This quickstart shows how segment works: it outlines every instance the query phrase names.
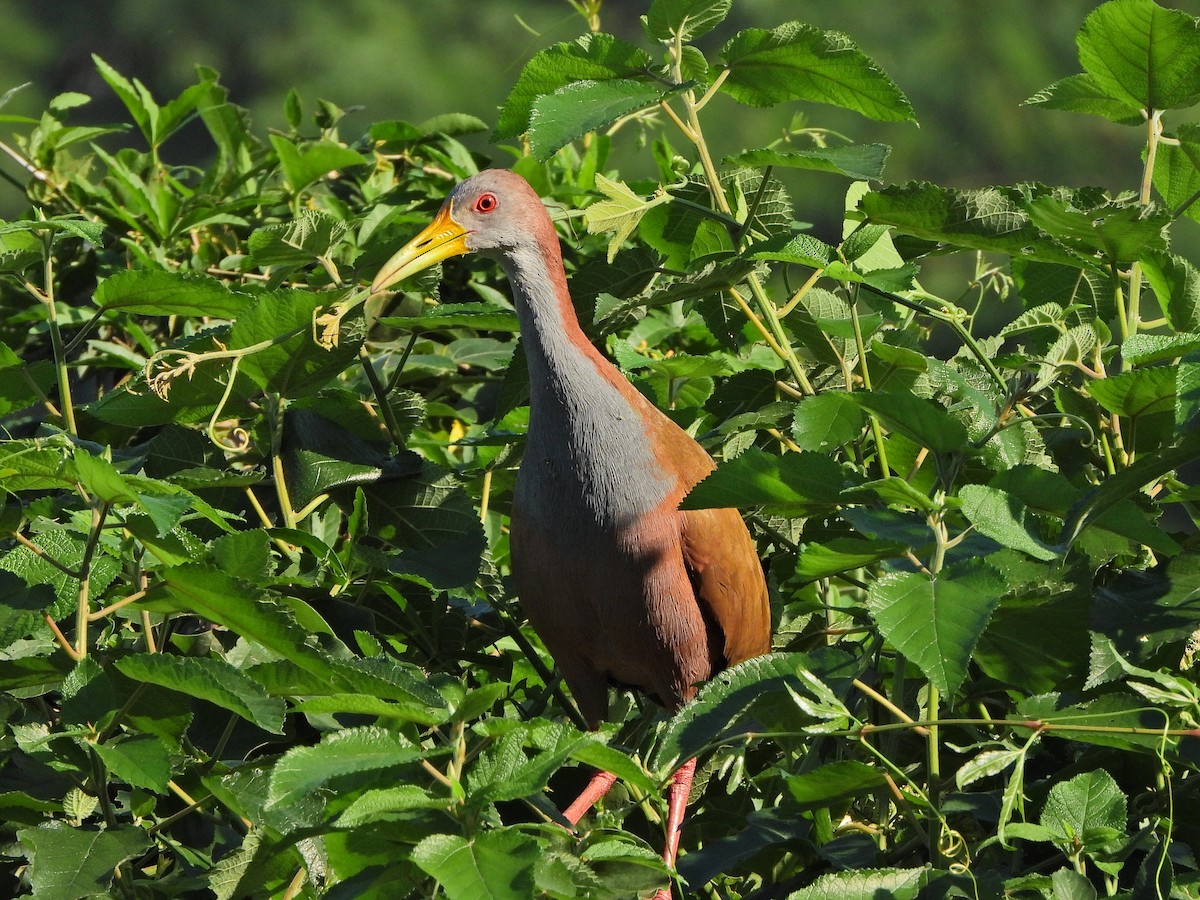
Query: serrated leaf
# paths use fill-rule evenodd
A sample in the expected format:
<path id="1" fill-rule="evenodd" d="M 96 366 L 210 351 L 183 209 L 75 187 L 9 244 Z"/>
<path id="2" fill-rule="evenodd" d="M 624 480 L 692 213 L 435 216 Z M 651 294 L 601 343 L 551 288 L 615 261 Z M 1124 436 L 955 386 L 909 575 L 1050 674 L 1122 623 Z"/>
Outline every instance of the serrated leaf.
<path id="1" fill-rule="evenodd" d="M 846 36 L 797 22 L 790 22 L 769 31 L 753 28 L 740 31 L 720 52 L 729 73 L 721 89 L 739 101 L 754 106 L 769 106 L 785 101 L 798 99 L 824 103 L 848 109 L 880 121 L 912 121 L 915 117 L 907 98 L 887 75 Z"/>
<path id="2" fill-rule="evenodd" d="M 526 64 L 501 109 L 493 139 L 513 138 L 526 132 L 530 126 L 531 113 L 537 99 L 573 82 L 586 80 L 597 81 L 632 78 L 644 75 L 652 64 L 652 59 L 642 50 L 609 34 L 598 33 L 586 35 L 570 43 L 559 43 L 538 53 Z"/>
<path id="3" fill-rule="evenodd" d="M 854 760 L 839 760 L 798 775 L 787 775 L 785 781 L 787 790 L 792 799 L 803 807 L 825 806 L 834 804 L 854 796 L 875 790 L 887 784 L 887 779 L 882 769 Z"/>
<path id="4" fill-rule="evenodd" d="M 1200 219 L 1200 204 L 1197 200 L 1197 193 L 1200 189 L 1200 122 L 1187 122 L 1180 125 L 1174 142 L 1160 142 L 1156 158 L 1153 179 L 1154 185 L 1170 208 L 1195 220 Z M 1191 203 L 1185 209 L 1184 203 Z"/>
<path id="5" fill-rule="evenodd" d="M 1078 775 L 1065 782 L 1054 785 L 1047 796 L 1039 823 L 1050 832 L 1056 841 L 1071 843 L 1078 841 L 1086 843 L 1088 831 L 1095 829 L 1109 829 L 1125 834 L 1127 798 L 1111 775 L 1102 769 Z"/>
<path id="6" fill-rule="evenodd" d="M 829 457 L 807 452 L 777 455 L 752 447 L 736 458 L 722 463 L 716 470 L 692 489 L 680 505 L 681 509 L 770 506 L 800 506 L 831 504 L 836 500 L 843 477 L 840 467 Z"/>
<path id="7" fill-rule="evenodd" d="M 166 745 L 157 737 L 150 734 L 125 736 L 121 739 L 93 745 L 95 751 L 113 775 L 133 786 L 149 789 L 161 794 L 166 793 L 172 772 L 170 758 Z"/>
<path id="8" fill-rule="evenodd" d="M 367 161 L 360 153 L 340 144 L 328 140 L 315 141 L 299 145 L 278 134 L 271 134 L 270 139 L 279 159 L 281 169 L 290 189 L 296 193 L 324 176 L 343 169 L 366 165 Z"/>
<path id="9" fill-rule="evenodd" d="M 1200 98 L 1200 20 L 1178 10 L 1167 9 L 1149 0 L 1113 0 L 1101 5 L 1088 16 L 1077 37 L 1080 64 L 1102 90 L 1140 110 L 1161 110 L 1193 106 Z"/>
<path id="10" fill-rule="evenodd" d="M 137 681 L 159 685 L 217 705 L 234 713 L 266 731 L 276 734 L 283 734 L 284 706 L 282 699 L 272 697 L 252 678 L 223 660 L 215 657 L 184 657 L 160 654 L 141 654 L 120 659 L 114 664 L 121 673 Z"/>
<path id="11" fill-rule="evenodd" d="M 1095 379 L 1087 383 L 1087 392 L 1107 410 L 1122 416 L 1133 417 L 1173 411 L 1176 394 L 1176 372 L 1169 368 L 1142 368 L 1101 379 Z"/>
<path id="12" fill-rule="evenodd" d="M 965 426 L 943 407 L 934 402 L 912 394 L 896 394 L 859 391 L 845 395 L 880 418 L 888 428 L 905 436 L 922 446 L 938 452 L 949 452 L 960 451 L 965 447 L 968 437 Z"/>
<path id="13" fill-rule="evenodd" d="M 806 398 L 796 406 L 792 430 L 793 439 L 802 450 L 827 453 L 852 441 L 859 435 L 864 423 L 861 407 L 838 391 Z"/>
<path id="14" fill-rule="evenodd" d="M 1027 510 L 1015 497 L 1000 489 L 985 485 L 965 485 L 959 492 L 963 513 L 979 532 L 1005 546 L 1022 552 L 1041 560 L 1050 560 L 1058 557 L 1058 553 L 1038 539 L 1025 522 Z"/>
<path id="15" fill-rule="evenodd" d="M 901 544 L 885 541 L 871 541 L 854 538 L 835 538 L 823 543 L 802 545 L 797 555 L 797 574 L 803 578 L 810 579 L 824 578 L 853 569 L 870 565 L 887 558 L 902 556 L 906 548 Z"/>
<path id="16" fill-rule="evenodd" d="M 325 734 L 318 746 L 294 747 L 286 752 L 275 765 L 271 775 L 268 806 L 285 806 L 322 788 L 331 780 L 342 776 L 384 773 L 422 758 L 426 753 L 399 734 L 377 726 L 363 726 Z"/>
<path id="17" fill-rule="evenodd" d="M 642 216 L 653 207 L 671 201 L 670 194 L 662 192 L 647 200 L 636 194 L 622 182 L 610 180 L 601 174 L 596 173 L 596 187 L 608 198 L 591 204 L 585 211 L 585 223 L 589 233 L 612 233 L 609 244 L 607 260 L 611 265 L 625 241 L 641 221 Z"/>
<path id="18" fill-rule="evenodd" d="M 470 838 L 448 834 L 434 834 L 422 839 L 412 851 L 413 862 L 440 883 L 449 900 L 526 900 L 533 895 L 533 869 L 542 854 L 536 838 L 514 828 L 478 831 Z"/>
<path id="19" fill-rule="evenodd" d="M 310 264 L 327 255 L 344 237 L 348 229 L 346 223 L 323 211 L 314 209 L 305 209 L 291 221 L 263 226 L 252 232 L 247 242 L 251 258 L 261 267 L 281 265 L 293 266 Z"/>
<path id="20" fill-rule="evenodd" d="M 1121 355 L 1124 360 L 1135 365 L 1145 365 L 1181 357 L 1200 349 L 1200 334 L 1188 333 L 1169 335 L 1155 335 L 1138 333 L 1131 336 L 1121 344 Z"/>
<path id="21" fill-rule="evenodd" d="M 971 655 L 990 617 L 1006 588 L 1004 580 L 998 572 L 986 565 L 977 565 L 959 570 L 945 570 L 934 577 L 921 573 L 888 573 L 871 584 L 867 599 L 868 611 L 889 643 L 921 669 L 931 683 L 947 696 L 955 692 L 966 676 Z"/>
<path id="22" fill-rule="evenodd" d="M 319 293 L 300 290 L 282 290 L 263 294 L 235 322 L 229 334 L 229 348 L 235 350 L 271 344 L 241 358 L 239 372 L 264 389 L 293 399 L 314 392 L 340 374 L 357 356 L 363 329 L 361 316 L 345 319 L 340 326 L 340 341 L 327 349 L 313 339 L 314 315 L 330 301 Z"/>
<path id="23" fill-rule="evenodd" d="M 1035 106 L 1099 116 L 1120 124 L 1134 124 L 1142 122 L 1143 118 L 1138 107 L 1124 99 L 1114 97 L 1099 84 L 1090 74 L 1080 73 L 1059 80 L 1049 85 L 1024 101 L 1022 105 Z"/>
<path id="24" fill-rule="evenodd" d="M 1172 254 L 1161 252 L 1147 254 L 1141 258 L 1143 271 L 1157 298 L 1160 306 L 1172 329 L 1177 332 L 1200 332 L 1200 271 L 1185 258 Z"/>
<path id="25" fill-rule="evenodd" d="M 899 230 L 916 237 L 976 249 L 1000 252 L 1047 262 L 1063 263 L 1079 267 L 1082 261 L 1076 253 L 1044 233 L 1031 222 L 1026 206 L 1032 200 L 1045 194 L 1045 188 L 1028 188 L 992 187 L 968 190 L 950 188 L 926 182 L 912 182 L 865 194 L 859 204 L 869 221 L 895 226 Z"/>
<path id="26" fill-rule="evenodd" d="M 94 302 L 103 309 L 118 309 L 135 314 L 167 316 L 174 315 L 234 319 L 252 302 L 249 296 L 232 291 L 214 279 L 186 275 L 176 272 L 148 270 L 130 270 L 117 273 L 100 282 L 94 294 Z"/>
<path id="27" fill-rule="evenodd" d="M 848 712 L 831 688 L 812 671 L 818 663 L 804 653 L 776 653 L 747 660 L 719 673 L 701 687 L 694 701 L 686 705 L 669 721 L 652 758 L 650 768 L 665 774 L 713 743 L 725 739 L 735 740 L 754 730 L 753 714 L 759 702 L 775 702 L 785 695 L 792 700 L 786 712 L 794 728 L 797 716 L 817 730 L 830 725 L 836 727 L 848 719 Z M 830 666 L 837 667 L 841 661 L 833 659 Z"/>
<path id="28" fill-rule="evenodd" d="M 111 884 L 117 865 L 143 853 L 150 844 L 150 838 L 144 829 L 132 826 L 118 826 L 101 830 L 76 828 L 48 824 L 18 831 L 17 837 L 30 859 L 30 868 L 27 874 L 36 896 L 66 900 L 73 900 L 105 892 Z"/>
<path id="29" fill-rule="evenodd" d="M 821 875 L 809 886 L 789 894 L 787 900 L 877 900 L 881 897 L 888 897 L 894 900 L 915 900 L 932 878 L 932 870 L 927 868 L 911 869 L 857 869 Z"/>
<path id="30" fill-rule="evenodd" d="M 726 158 L 722 162 L 727 166 L 744 166 L 760 168 L 770 166 L 830 172 L 861 180 L 872 180 L 881 178 L 891 147 L 883 144 L 858 144 L 854 145 L 798 150 L 785 150 L 763 149 L 746 151 Z"/>
<path id="31" fill-rule="evenodd" d="M 605 127 L 623 116 L 654 105 L 678 88 L 652 81 L 625 79 L 613 79 L 602 81 L 575 81 L 535 100 L 531 109 L 527 133 L 533 155 L 540 161 L 546 161 L 561 148 L 588 133 Z"/>
<path id="32" fill-rule="evenodd" d="M 440 798 L 432 795 L 425 789 L 416 785 L 400 785 L 392 787 L 369 790 L 354 799 L 338 817 L 336 823 L 338 828 L 353 828 L 401 819 L 412 810 L 445 808 L 455 801 L 449 797 Z"/>
<path id="33" fill-rule="evenodd" d="M 495 303 L 456 303 L 434 306 L 424 310 L 418 315 L 381 317 L 377 322 L 385 326 L 420 332 L 432 331 L 437 332 L 447 329 L 468 328 L 480 331 L 518 332 L 519 327 L 515 310 Z"/>
<path id="34" fill-rule="evenodd" d="M 726 18 L 732 6 L 732 0 L 653 0 L 643 22 L 646 34 L 653 40 L 669 42 L 677 36 L 681 42 L 689 42 L 709 32 Z"/>

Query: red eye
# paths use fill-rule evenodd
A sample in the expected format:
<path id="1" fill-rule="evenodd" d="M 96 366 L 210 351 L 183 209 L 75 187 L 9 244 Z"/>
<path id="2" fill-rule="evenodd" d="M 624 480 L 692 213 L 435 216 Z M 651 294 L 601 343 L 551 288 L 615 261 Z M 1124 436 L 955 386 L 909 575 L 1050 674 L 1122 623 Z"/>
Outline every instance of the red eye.
<path id="1" fill-rule="evenodd" d="M 490 193 L 484 193 L 477 198 L 474 205 L 474 209 L 480 213 L 492 213 L 498 206 L 498 201 L 495 195 Z"/>

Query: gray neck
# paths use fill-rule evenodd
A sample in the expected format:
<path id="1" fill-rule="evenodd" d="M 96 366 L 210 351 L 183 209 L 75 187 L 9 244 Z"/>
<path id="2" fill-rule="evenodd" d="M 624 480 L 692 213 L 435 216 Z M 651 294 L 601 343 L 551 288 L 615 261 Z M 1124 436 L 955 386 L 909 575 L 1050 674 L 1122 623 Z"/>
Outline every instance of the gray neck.
<path id="1" fill-rule="evenodd" d="M 568 302 L 562 303 L 554 286 L 565 283 L 557 253 L 551 259 L 535 244 L 518 247 L 502 260 L 512 288 L 530 375 L 530 427 L 524 459 L 518 476 L 517 501 L 524 511 L 545 517 L 558 516 L 566 520 L 561 525 L 612 528 L 656 506 L 674 486 L 674 478 L 665 473 L 650 448 L 642 415 L 599 370 L 609 365 L 589 345 Z"/>

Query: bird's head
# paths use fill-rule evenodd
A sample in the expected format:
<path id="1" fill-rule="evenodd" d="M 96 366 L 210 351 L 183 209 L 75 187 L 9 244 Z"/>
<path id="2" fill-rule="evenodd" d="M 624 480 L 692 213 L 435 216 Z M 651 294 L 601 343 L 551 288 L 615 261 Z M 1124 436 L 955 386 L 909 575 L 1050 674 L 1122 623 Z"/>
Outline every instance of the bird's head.
<path id="1" fill-rule="evenodd" d="M 502 255 L 541 232 L 543 222 L 548 222 L 544 207 L 536 193 L 522 177 L 510 171 L 493 169 L 483 171 L 456 186 L 430 224 L 388 260 L 373 280 L 371 291 L 376 293 L 449 257 L 474 252 Z"/>

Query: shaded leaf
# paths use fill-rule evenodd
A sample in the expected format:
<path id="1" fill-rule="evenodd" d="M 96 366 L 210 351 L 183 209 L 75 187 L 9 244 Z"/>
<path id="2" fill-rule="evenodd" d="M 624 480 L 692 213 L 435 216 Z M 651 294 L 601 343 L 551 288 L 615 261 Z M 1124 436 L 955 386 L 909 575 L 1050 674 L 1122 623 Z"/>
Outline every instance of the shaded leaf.
<path id="1" fill-rule="evenodd" d="M 108 828 L 103 830 L 72 828 L 56 824 L 49 824 L 21 830 L 16 833 L 30 860 L 29 878 L 36 895 L 59 900 L 74 900 L 106 891 L 112 880 L 116 866 L 144 852 L 150 844 L 149 835 L 141 828 L 130 826 Z"/>
<path id="2" fill-rule="evenodd" d="M 798 99 L 835 105 L 881 121 L 911 121 L 915 117 L 907 98 L 887 75 L 846 36 L 799 22 L 790 22 L 769 31 L 755 28 L 744 29 L 726 44 L 720 53 L 730 72 L 721 88 L 740 102 L 759 107 Z"/>
<path id="3" fill-rule="evenodd" d="M 692 489 L 680 505 L 681 509 L 770 506 L 803 506 L 834 503 L 844 479 L 839 465 L 828 457 L 808 452 L 775 455 L 752 447 L 734 459 L 721 463 L 716 470 Z"/>
<path id="4" fill-rule="evenodd" d="M 322 788 L 332 779 L 349 775 L 369 775 L 376 776 L 422 758 L 425 752 L 397 733 L 377 726 L 363 726 L 326 734 L 318 745 L 294 747 L 287 751 L 275 765 L 271 776 L 268 805 L 285 806 Z"/>
<path id="5" fill-rule="evenodd" d="M 946 695 L 953 694 L 965 678 L 972 653 L 1005 588 L 1004 580 L 998 572 L 986 565 L 978 564 L 958 571 L 946 570 L 934 577 L 921 573 L 888 573 L 871 584 L 867 599 L 868 611 L 889 643 L 920 668 L 933 685 Z"/>
<path id="6" fill-rule="evenodd" d="M 225 661 L 215 657 L 184 657 L 160 654 L 141 654 L 118 660 L 115 665 L 121 673 L 135 680 L 159 685 L 212 703 L 238 715 L 268 732 L 279 734 L 283 733 L 284 705 L 282 700 L 271 696 L 253 679 Z"/>
<path id="7" fill-rule="evenodd" d="M 498 829 L 478 832 L 469 839 L 458 835 L 436 834 L 424 838 L 413 850 L 413 861 L 439 882 L 450 900 L 526 900 L 533 895 L 532 871 L 541 854 L 538 842 L 531 836 L 514 829 Z"/>
<path id="8" fill-rule="evenodd" d="M 862 180 L 880 179 L 891 148 L 883 144 L 861 144 L 856 145 L 784 151 L 767 149 L 745 151 L 725 158 L 722 162 L 728 166 L 766 167 L 770 166 L 805 169 L 835 173 Z"/>

